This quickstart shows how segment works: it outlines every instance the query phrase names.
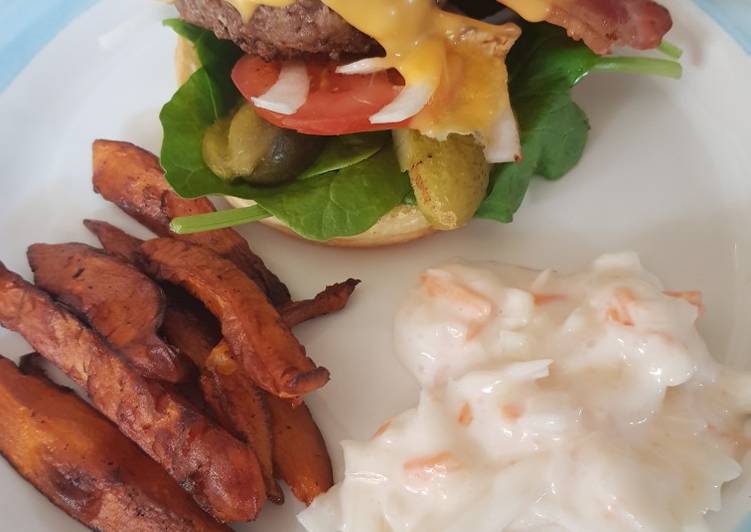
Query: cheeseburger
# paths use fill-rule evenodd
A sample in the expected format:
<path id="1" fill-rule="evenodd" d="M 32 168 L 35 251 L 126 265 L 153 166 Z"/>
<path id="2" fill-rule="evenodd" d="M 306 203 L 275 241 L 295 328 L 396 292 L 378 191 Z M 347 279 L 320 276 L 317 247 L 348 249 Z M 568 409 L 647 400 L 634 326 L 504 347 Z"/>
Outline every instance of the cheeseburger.
<path id="1" fill-rule="evenodd" d="M 536 174 L 554 180 L 569 171 L 580 159 L 589 127 L 583 111 L 571 99 L 571 86 L 593 71 L 622 71 L 679 77 L 678 49 L 662 41 L 672 22 L 668 11 L 650 0 L 525 0 L 444 2 L 432 0 L 175 0 L 179 18 L 166 21 L 180 36 L 175 60 L 181 87 L 160 113 L 165 135 L 161 158 L 167 179 L 182 196 L 223 195 L 234 208 L 209 215 L 172 221 L 175 232 L 190 232 L 260 221 L 302 237 L 335 245 L 374 246 L 411 240 L 438 230 L 454 230 L 479 217 L 509 222 L 522 201 L 529 179 Z M 658 48 L 672 58 L 611 56 L 612 50 L 623 47 L 644 50 Z"/>

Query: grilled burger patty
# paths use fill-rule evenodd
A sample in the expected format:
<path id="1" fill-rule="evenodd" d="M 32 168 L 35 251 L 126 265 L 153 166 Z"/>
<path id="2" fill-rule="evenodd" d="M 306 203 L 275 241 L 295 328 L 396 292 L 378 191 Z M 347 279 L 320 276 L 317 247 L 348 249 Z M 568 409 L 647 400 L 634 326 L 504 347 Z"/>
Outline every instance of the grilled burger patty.
<path id="1" fill-rule="evenodd" d="M 175 4 L 181 16 L 185 21 L 212 31 L 220 38 L 232 40 L 247 53 L 259 56 L 267 60 L 313 54 L 325 54 L 337 59 L 343 56 L 367 56 L 380 54 L 382 50 L 376 42 L 350 25 L 336 13 L 317 0 L 299 0 L 287 7 L 279 8 L 259 5 L 248 24 L 244 23 L 238 11 L 224 0 L 177 0 Z"/>

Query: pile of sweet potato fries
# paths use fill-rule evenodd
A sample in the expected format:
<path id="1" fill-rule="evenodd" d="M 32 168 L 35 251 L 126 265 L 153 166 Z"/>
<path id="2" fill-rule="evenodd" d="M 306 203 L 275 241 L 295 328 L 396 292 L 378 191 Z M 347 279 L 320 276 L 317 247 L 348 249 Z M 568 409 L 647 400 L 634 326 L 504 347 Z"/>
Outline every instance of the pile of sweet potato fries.
<path id="1" fill-rule="evenodd" d="M 224 523 L 256 519 L 267 500 L 281 505 L 284 497 L 277 480 L 284 481 L 298 499 L 307 504 L 333 484 L 331 465 L 323 438 L 302 398 L 329 380 L 329 372 L 312 361 L 290 329 L 299 323 L 344 308 L 358 281 L 351 279 L 327 288 L 312 300 L 292 302 L 288 289 L 249 248 L 247 241 L 231 229 L 179 236 L 168 231 L 171 218 L 214 211 L 208 199 L 185 200 L 171 192 L 155 156 L 129 143 L 97 140 L 93 149 L 94 189 L 159 236 L 144 242 L 103 221 L 84 220 L 86 227 L 98 237 L 103 250 L 79 243 L 32 245 L 28 250 L 34 286 L 0 264 L 0 324 L 21 334 L 37 353 L 23 358 L 20 367 L 0 356 L 0 451 L 16 470 L 64 511 L 87 526 L 104 531 L 226 530 Z M 40 363 L 42 357 L 65 373 L 86 395 L 93 406 L 48 379 Z"/>

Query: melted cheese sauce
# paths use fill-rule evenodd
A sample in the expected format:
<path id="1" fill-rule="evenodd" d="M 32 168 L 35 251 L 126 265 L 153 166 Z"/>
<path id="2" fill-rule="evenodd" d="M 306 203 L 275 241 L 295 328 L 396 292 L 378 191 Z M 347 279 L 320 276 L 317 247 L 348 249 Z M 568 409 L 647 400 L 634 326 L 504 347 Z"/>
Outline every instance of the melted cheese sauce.
<path id="1" fill-rule="evenodd" d="M 551 8 L 551 4 L 550 0 L 503 0 L 501 3 L 517 12 L 523 18 L 530 21 L 541 21 L 545 19 Z M 243 15 L 243 19 L 247 21 L 251 18 L 254 11 L 260 5 L 266 5 L 274 7 L 282 7 L 293 4 L 296 0 L 225 0 L 232 5 Z"/>
<path id="2" fill-rule="evenodd" d="M 497 26 L 486 24 L 439 9 L 433 0 L 370 0 L 366 2 L 354 2 L 350 0 L 322 0 L 325 4 L 362 32 L 374 38 L 386 50 L 386 57 L 378 63 L 383 68 L 394 68 L 400 72 L 409 86 L 427 86 L 432 99 L 410 125 L 428 135 L 441 139 L 451 133 L 476 134 L 483 140 L 489 138 L 498 115 L 509 108 L 505 59 L 509 50 L 519 35 L 519 28 L 512 24 Z"/>
<path id="3" fill-rule="evenodd" d="M 261 5 L 265 5 L 273 7 L 284 7 L 292 4 L 297 0 L 224 0 L 233 6 L 241 15 L 244 22 L 248 22 L 252 17 L 256 9 Z"/>
<path id="4" fill-rule="evenodd" d="M 635 254 L 602 256 L 585 272 L 570 276 L 497 265 L 482 267 L 455 265 L 426 271 L 395 317 L 396 349 L 422 387 L 418 406 L 386 422 L 369 441 L 344 441 L 345 478 L 298 517 L 309 532 L 415 532 L 690 531 L 706 530 L 705 512 L 721 508 L 721 485 L 743 474 L 742 461 L 751 466 L 751 374 L 731 370 L 713 361 L 694 325 L 703 310 L 697 293 L 666 293 L 657 279 L 643 270 Z"/>

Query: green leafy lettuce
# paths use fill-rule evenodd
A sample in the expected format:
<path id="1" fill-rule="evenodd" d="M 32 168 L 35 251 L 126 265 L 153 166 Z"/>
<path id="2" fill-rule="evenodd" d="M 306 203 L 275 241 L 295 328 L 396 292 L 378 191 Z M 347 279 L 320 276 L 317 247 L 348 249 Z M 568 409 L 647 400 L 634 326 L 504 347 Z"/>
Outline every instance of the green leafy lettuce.
<path id="1" fill-rule="evenodd" d="M 509 90 L 512 106 L 519 125 L 523 158 L 519 162 L 496 165 L 491 173 L 488 195 L 474 216 L 509 223 L 522 202 L 532 177 L 538 175 L 551 180 L 558 179 L 570 171 L 580 160 L 588 137 L 589 123 L 583 110 L 572 100 L 571 89 L 592 71 L 615 71 L 680 77 L 681 65 L 670 60 L 635 57 L 598 56 L 581 43 L 570 40 L 563 29 L 545 23 L 539 24 L 525 24 L 522 28 L 522 35 L 509 54 L 507 62 L 509 73 Z"/>

